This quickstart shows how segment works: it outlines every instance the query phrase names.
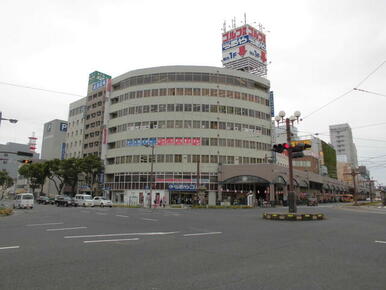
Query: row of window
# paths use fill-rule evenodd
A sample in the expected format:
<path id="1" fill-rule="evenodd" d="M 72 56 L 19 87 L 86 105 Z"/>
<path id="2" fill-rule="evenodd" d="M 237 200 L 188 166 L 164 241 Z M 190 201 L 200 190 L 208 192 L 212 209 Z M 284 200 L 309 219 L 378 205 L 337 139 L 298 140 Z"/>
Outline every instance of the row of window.
<path id="1" fill-rule="evenodd" d="M 102 111 L 98 111 L 90 114 L 87 114 L 86 119 L 87 120 L 89 120 L 91 118 L 95 118 L 96 116 L 100 116 L 102 115 Z"/>
<path id="2" fill-rule="evenodd" d="M 69 115 L 70 117 L 83 113 L 85 109 L 85 106 L 83 105 L 81 106 L 70 110 Z"/>
<path id="3" fill-rule="evenodd" d="M 67 133 L 67 137 L 71 137 L 69 136 L 73 137 L 74 135 L 75 132 L 75 136 L 78 136 L 78 132 L 80 136 L 81 135 L 83 131 L 83 129 L 79 129 L 81 130 L 77 130 L 70 132 Z"/>
<path id="4" fill-rule="evenodd" d="M 97 98 L 98 97 L 103 96 L 105 95 L 105 91 L 101 91 L 92 95 L 89 95 L 87 100 L 90 101 Z"/>
<path id="5" fill-rule="evenodd" d="M 136 76 L 128 78 L 119 82 L 120 83 L 113 84 L 113 89 L 114 91 L 134 86 L 155 83 L 180 82 L 199 82 L 219 84 L 243 87 L 253 89 L 259 88 L 264 90 L 268 89 L 263 85 L 255 81 L 250 79 L 227 75 L 216 73 L 203 73 L 181 72 L 170 72 L 168 73 L 159 73 L 143 75 Z"/>
<path id="6" fill-rule="evenodd" d="M 131 99 L 136 99 L 146 97 L 169 96 L 205 96 L 229 98 L 242 100 L 261 104 L 269 107 L 269 100 L 259 96 L 251 94 L 243 93 L 236 91 L 218 89 L 198 88 L 162 88 L 160 89 L 150 89 L 138 91 L 132 91 L 118 96 L 111 99 L 111 104 L 115 104 L 121 102 Z"/>
<path id="7" fill-rule="evenodd" d="M 96 132 L 92 132 L 84 135 L 84 139 L 88 139 L 89 137 L 91 138 L 95 136 L 99 136 L 100 135 L 100 131 L 94 131 Z"/>
<path id="8" fill-rule="evenodd" d="M 97 127 L 101 125 L 101 121 L 95 121 L 97 122 L 93 122 L 89 124 L 85 125 L 85 130 L 89 130 L 87 129 L 92 128 Z"/>
<path id="9" fill-rule="evenodd" d="M 218 113 L 242 116 L 256 118 L 268 121 L 271 120 L 271 115 L 267 113 L 262 112 L 251 109 L 230 106 L 210 104 L 155 104 L 153 105 L 148 105 L 127 107 L 123 109 L 110 113 L 110 119 L 113 119 L 129 115 L 136 114 L 140 114 L 162 112 L 203 112 Z"/>
<path id="10" fill-rule="evenodd" d="M 174 128 L 199 129 L 211 129 L 228 130 L 232 130 L 248 132 L 258 135 L 262 134 L 263 135 L 270 136 L 272 130 L 258 126 L 245 124 L 229 122 L 210 121 L 190 120 L 161 120 L 159 121 L 148 121 L 122 124 L 115 127 L 109 128 L 109 133 L 112 134 L 123 132 L 130 130 L 138 130 Z"/>
<path id="11" fill-rule="evenodd" d="M 214 155 L 193 155 L 171 154 L 155 154 L 154 156 L 153 163 L 183 163 L 181 162 L 193 163 L 202 162 L 200 163 L 231 164 L 252 164 L 263 163 L 263 158 L 250 157 Z M 129 155 L 125 156 L 120 156 L 113 158 L 107 158 L 107 165 L 118 164 L 143 163 L 151 163 L 152 155 Z"/>
<path id="12" fill-rule="evenodd" d="M 108 143 L 108 149 L 125 148 L 123 147 L 140 146 L 134 144 L 146 144 L 149 142 L 148 140 L 154 139 L 156 145 L 163 146 L 186 146 L 190 145 L 197 146 L 208 146 L 231 147 L 248 149 L 252 149 L 260 151 L 271 151 L 271 144 L 253 141 L 246 140 L 242 140 L 226 138 L 218 138 L 196 137 L 158 137 L 156 138 L 145 138 L 141 143 L 141 139 L 126 139 Z"/>
<path id="13" fill-rule="evenodd" d="M 94 141 L 96 142 L 92 142 L 85 144 L 84 145 L 84 149 L 96 147 L 98 147 L 100 143 L 99 141 Z"/>

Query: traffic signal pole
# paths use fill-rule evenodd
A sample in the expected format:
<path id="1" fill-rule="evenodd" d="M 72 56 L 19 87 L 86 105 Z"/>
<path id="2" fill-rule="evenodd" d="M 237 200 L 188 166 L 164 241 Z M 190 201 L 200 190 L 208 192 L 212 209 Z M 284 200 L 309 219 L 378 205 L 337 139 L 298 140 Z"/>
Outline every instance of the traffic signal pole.
<path id="1" fill-rule="evenodd" d="M 289 212 L 291 213 L 295 213 L 297 212 L 296 201 L 293 183 L 293 174 L 292 153 L 292 146 L 288 146 L 290 147 L 287 150 L 288 155 L 289 171 L 289 189 L 288 194 Z M 287 142 L 289 144 L 291 144 L 291 132 L 290 119 L 286 117 L 285 122 L 286 122 Z"/>

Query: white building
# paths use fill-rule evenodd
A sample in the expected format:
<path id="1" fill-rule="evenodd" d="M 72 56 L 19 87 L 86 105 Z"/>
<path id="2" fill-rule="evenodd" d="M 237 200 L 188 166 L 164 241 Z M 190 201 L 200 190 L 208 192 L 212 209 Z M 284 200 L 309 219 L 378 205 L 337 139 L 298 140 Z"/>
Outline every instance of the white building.
<path id="1" fill-rule="evenodd" d="M 65 149 L 65 141 L 67 130 L 67 121 L 55 119 L 51 121 L 44 124 L 44 128 L 42 142 L 42 147 L 41 158 L 44 160 L 60 159 L 64 159 Z"/>
<path id="2" fill-rule="evenodd" d="M 351 129 L 348 123 L 341 124 L 333 125 L 329 126 L 330 130 L 330 139 L 332 144 L 336 151 L 337 155 L 337 159 L 339 162 L 350 163 L 355 167 L 359 166 L 358 165 L 356 145 L 353 142 L 353 138 Z"/>
<path id="3" fill-rule="evenodd" d="M 73 158 L 71 157 L 79 158 L 83 157 L 83 142 L 84 120 L 84 115 L 85 109 L 86 99 L 85 97 L 70 104 L 69 108 L 68 125 L 67 135 L 65 140 L 66 144 L 66 149 L 65 158 Z"/>

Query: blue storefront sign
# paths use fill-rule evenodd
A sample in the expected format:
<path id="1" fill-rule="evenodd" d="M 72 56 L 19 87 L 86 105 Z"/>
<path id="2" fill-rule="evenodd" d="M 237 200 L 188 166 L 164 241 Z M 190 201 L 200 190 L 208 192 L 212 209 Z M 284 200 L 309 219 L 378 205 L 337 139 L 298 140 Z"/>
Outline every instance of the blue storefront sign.
<path id="1" fill-rule="evenodd" d="M 274 111 L 274 95 L 273 91 L 270 91 L 269 98 L 269 102 L 271 110 L 271 117 L 274 117 L 275 112 Z"/>
<path id="2" fill-rule="evenodd" d="M 196 191 L 196 184 L 169 184 L 168 187 L 169 191 Z"/>
<path id="3" fill-rule="evenodd" d="M 143 138 L 141 139 L 131 139 L 127 141 L 127 145 L 130 146 L 139 146 L 150 145 L 150 146 L 158 144 L 157 143 L 157 138 Z"/>

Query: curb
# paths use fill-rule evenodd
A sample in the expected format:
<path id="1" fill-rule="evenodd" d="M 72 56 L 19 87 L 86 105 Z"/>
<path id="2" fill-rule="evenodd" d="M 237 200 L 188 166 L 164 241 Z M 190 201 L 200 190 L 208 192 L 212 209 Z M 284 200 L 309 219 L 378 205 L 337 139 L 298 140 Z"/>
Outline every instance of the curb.
<path id="1" fill-rule="evenodd" d="M 288 221 L 309 221 L 320 220 L 324 220 L 325 218 L 324 214 L 318 213 L 314 214 L 310 214 L 300 213 L 301 214 L 295 213 L 263 213 L 262 219 L 272 220 L 276 220 L 283 221 L 283 220 Z"/>

